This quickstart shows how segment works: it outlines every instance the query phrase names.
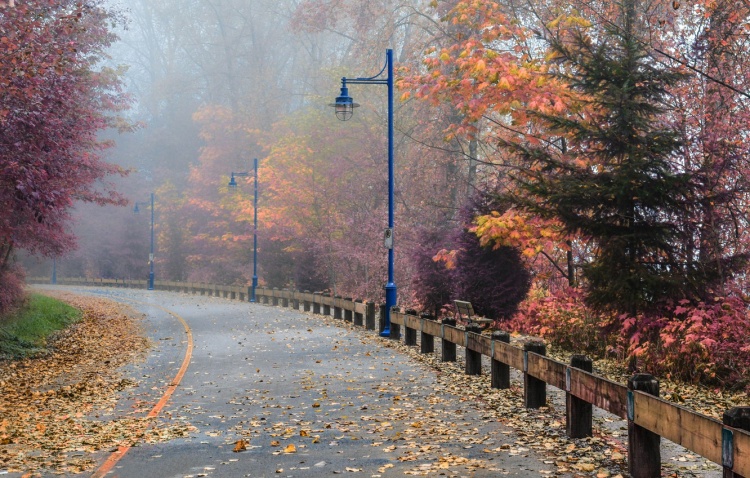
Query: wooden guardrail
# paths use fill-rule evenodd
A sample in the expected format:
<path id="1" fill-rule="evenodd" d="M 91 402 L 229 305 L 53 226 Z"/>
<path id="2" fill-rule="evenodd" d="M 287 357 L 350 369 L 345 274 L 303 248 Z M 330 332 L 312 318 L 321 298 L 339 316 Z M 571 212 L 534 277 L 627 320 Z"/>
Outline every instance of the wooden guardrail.
<path id="1" fill-rule="evenodd" d="M 521 371 L 524 381 L 524 403 L 527 408 L 537 408 L 546 404 L 546 386 L 551 385 L 566 392 L 566 429 L 569 436 L 576 438 L 592 435 L 592 405 L 628 421 L 628 457 L 630 474 L 634 478 L 658 478 L 661 473 L 660 439 L 665 438 L 723 467 L 725 478 L 750 477 L 750 407 L 739 407 L 726 411 L 721 422 L 658 397 L 658 381 L 649 374 L 637 374 L 624 385 L 593 374 L 590 360 L 583 356 L 574 356 L 568 365 L 545 356 L 544 343 L 529 340 L 522 348 L 510 345 L 508 333 L 497 331 L 490 336 L 482 334 L 478 326 L 457 327 L 454 319 L 433 320 L 402 312 L 395 307 L 391 314 L 391 339 L 400 339 L 403 326 L 405 345 L 417 345 L 416 334 L 421 333 L 421 353 L 433 353 L 435 337 L 442 341 L 442 361 L 456 361 L 456 345 L 465 348 L 465 373 L 472 375 L 482 374 L 481 359 L 483 355 L 491 359 L 492 388 L 510 388 L 510 368 Z M 258 303 L 292 308 L 335 317 L 374 331 L 376 318 L 375 303 L 314 293 L 256 287 L 256 299 Z M 251 296 L 250 288 L 199 283 L 155 281 L 154 289 L 248 301 Z M 57 284 L 106 287 L 147 288 L 146 280 L 126 280 L 79 278 L 57 279 Z M 48 278 L 28 278 L 27 283 L 49 284 Z"/>
<path id="2" fill-rule="evenodd" d="M 566 364 L 545 356 L 543 344 L 531 341 L 521 348 L 510 345 L 506 334 L 483 335 L 476 330 L 463 330 L 450 323 L 436 321 L 394 311 L 391 315 L 391 335 L 397 338 L 403 325 L 405 337 L 412 337 L 418 330 L 422 335 L 422 342 L 429 344 L 439 337 L 444 343 L 463 346 L 466 352 L 466 373 L 476 374 L 482 371 L 475 367 L 476 355 L 490 357 L 492 366 L 492 386 L 496 388 L 509 388 L 509 381 L 500 375 L 508 373 L 510 367 L 521 371 L 524 377 L 524 397 L 527 407 L 534 408 L 546 404 L 544 387 L 548 384 L 566 392 L 567 433 L 579 434 L 581 429 L 591 431 L 591 414 L 584 409 L 592 405 L 628 420 L 629 471 L 634 478 L 651 478 L 660 476 L 661 464 L 658 438 L 663 437 L 723 467 L 725 477 L 750 477 L 750 434 L 746 430 L 750 421 L 750 407 L 739 407 L 725 412 L 723 423 L 658 397 L 658 381 L 648 374 L 637 374 L 625 385 L 613 382 L 585 370 L 575 362 L 581 363 L 581 356 L 574 356 L 572 364 Z"/>
<path id="3" fill-rule="evenodd" d="M 283 289 L 256 287 L 256 302 L 269 305 L 291 307 L 298 310 L 302 307 L 304 311 L 333 316 L 351 322 L 355 325 L 363 326 L 370 330 L 375 330 L 376 308 L 374 303 L 349 298 L 333 297 L 316 292 L 312 293 L 308 291 L 300 292 Z M 251 286 L 227 286 L 204 283 L 163 281 L 156 280 L 153 289 L 224 298 L 234 300 L 249 301 L 251 296 Z M 148 284 L 146 280 L 84 278 L 57 278 L 57 285 L 91 286 L 146 289 Z M 49 278 L 44 278 L 27 278 L 27 284 L 49 284 Z"/>

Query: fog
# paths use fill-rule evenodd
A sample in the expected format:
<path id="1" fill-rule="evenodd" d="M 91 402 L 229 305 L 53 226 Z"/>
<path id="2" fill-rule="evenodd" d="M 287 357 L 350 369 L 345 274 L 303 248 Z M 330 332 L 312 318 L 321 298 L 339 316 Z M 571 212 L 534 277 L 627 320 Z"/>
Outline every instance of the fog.
<path id="1" fill-rule="evenodd" d="M 122 114 L 134 131 L 106 133 L 115 144 L 107 159 L 131 171 L 127 177 L 115 180 L 118 189 L 131 203 L 124 207 L 77 205 L 73 226 L 79 249 L 57 260 L 57 275 L 132 279 L 148 277 L 150 213 L 133 214 L 133 206 L 155 192 L 155 279 L 248 283 L 253 255 L 253 182 L 244 176 L 235 195 L 225 188 L 231 172 L 250 172 L 253 158 L 260 158 L 259 191 L 258 265 L 261 285 L 329 290 L 367 297 L 382 295 L 386 262 L 381 236 L 386 225 L 386 87 L 363 86 L 350 88 L 361 107 L 352 121 L 339 124 L 328 105 L 339 93 L 341 76 L 372 76 L 382 69 L 387 47 L 395 50 L 397 66 L 418 65 L 423 51 L 438 36 L 436 13 L 419 1 L 334 2 L 287 0 L 133 0 L 112 2 L 126 22 L 116 30 L 120 39 L 110 50 L 109 66 L 123 70 L 123 82 L 133 107 Z M 463 156 L 428 148 L 436 162 L 443 161 L 439 172 L 419 166 L 426 178 L 414 174 L 415 167 L 404 167 L 410 155 L 426 159 L 425 144 L 442 142 L 440 128 L 428 134 L 419 131 L 414 106 L 397 103 L 398 216 L 399 274 L 406 281 L 411 265 L 406 259 L 418 227 L 448 222 L 453 217 L 460 191 L 465 191 Z M 51 259 L 25 262 L 30 276 L 50 274 Z M 425 201 L 426 192 L 436 197 Z"/>

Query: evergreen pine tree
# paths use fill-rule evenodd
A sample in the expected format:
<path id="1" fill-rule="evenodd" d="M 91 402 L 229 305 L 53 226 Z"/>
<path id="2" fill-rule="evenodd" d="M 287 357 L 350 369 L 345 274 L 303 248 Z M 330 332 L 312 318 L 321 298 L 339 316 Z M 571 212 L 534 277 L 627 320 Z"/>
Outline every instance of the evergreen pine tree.
<path id="1" fill-rule="evenodd" d="M 651 60 L 630 28 L 614 28 L 598 33 L 596 41 L 581 30 L 570 32 L 570 37 L 551 39 L 551 51 L 559 61 L 559 77 L 567 83 L 577 99 L 580 114 L 537 114 L 549 133 L 562 140 L 563 147 L 556 150 L 528 144 L 505 142 L 505 146 L 524 160 L 526 168 L 514 176 L 520 187 L 513 200 L 532 212 L 562 221 L 568 231 L 590 241 L 594 248 L 594 259 L 581 266 L 589 304 L 598 309 L 633 314 L 656 309 L 667 300 L 693 296 L 692 272 L 684 252 L 680 218 L 686 216 L 691 195 L 690 176 L 677 170 L 672 162 L 680 148 L 677 135 L 662 124 L 659 117 L 665 112 L 669 89 L 684 79 L 680 73 L 657 65 Z"/>

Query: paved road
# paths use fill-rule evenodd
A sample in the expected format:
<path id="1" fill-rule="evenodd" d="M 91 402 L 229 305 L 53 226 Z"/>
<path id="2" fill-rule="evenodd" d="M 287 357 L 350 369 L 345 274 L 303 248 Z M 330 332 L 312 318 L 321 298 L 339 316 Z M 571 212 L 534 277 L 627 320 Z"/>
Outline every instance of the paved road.
<path id="1" fill-rule="evenodd" d="M 373 477 L 414 475 L 460 477 L 518 476 L 557 476 L 554 465 L 517 442 L 515 433 L 493 420 L 488 420 L 482 410 L 453 396 L 435 371 L 403 355 L 370 332 L 343 326 L 340 321 L 277 307 L 234 302 L 223 299 L 171 293 L 88 288 L 66 288 L 75 292 L 109 297 L 129 304 L 145 314 L 145 330 L 155 345 L 146 361 L 125 371 L 140 383 L 123 397 L 113 415 L 147 413 L 171 383 L 184 358 L 188 346 L 185 328 L 175 316 L 182 317 L 192 330 L 194 347 L 187 372 L 159 416 L 161 426 L 187 422 L 197 428 L 190 436 L 158 444 L 141 444 L 129 450 L 106 476 L 127 477 L 315 477 L 339 474 Z M 243 439 L 248 441 L 247 451 L 233 452 L 236 441 Z"/>

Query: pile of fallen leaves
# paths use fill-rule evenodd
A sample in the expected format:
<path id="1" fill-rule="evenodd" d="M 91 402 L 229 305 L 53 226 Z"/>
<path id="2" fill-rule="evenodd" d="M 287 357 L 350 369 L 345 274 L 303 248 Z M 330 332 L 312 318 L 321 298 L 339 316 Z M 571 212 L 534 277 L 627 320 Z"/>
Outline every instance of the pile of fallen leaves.
<path id="1" fill-rule="evenodd" d="M 141 440 L 159 439 L 149 428 L 154 420 L 143 417 L 111 417 L 120 391 L 136 384 L 118 372 L 119 367 L 144 357 L 150 342 L 142 335 L 137 314 L 125 306 L 103 299 L 85 298 L 59 293 L 58 298 L 83 311 L 83 320 L 55 336 L 50 344 L 52 352 L 44 356 L 17 361 L 0 361 L 0 472 L 35 472 L 43 469 L 63 474 L 80 472 L 91 468 L 96 464 L 91 453 L 115 448 L 120 445 L 131 445 Z"/>

